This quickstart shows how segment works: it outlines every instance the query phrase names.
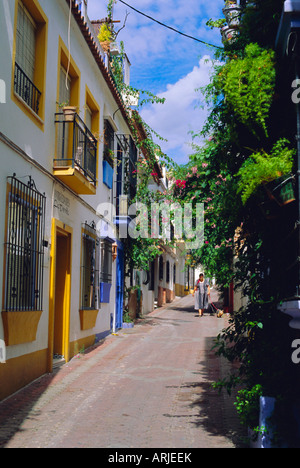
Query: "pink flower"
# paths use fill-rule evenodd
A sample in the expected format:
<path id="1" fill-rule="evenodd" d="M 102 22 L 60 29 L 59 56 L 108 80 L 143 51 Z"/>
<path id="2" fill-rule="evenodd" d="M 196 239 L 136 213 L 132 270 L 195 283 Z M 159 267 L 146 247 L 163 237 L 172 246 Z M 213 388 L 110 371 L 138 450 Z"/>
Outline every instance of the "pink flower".
<path id="1" fill-rule="evenodd" d="M 202 163 L 202 167 L 204 168 L 208 167 L 208 164 L 206 163 Z"/>
<path id="2" fill-rule="evenodd" d="M 205 244 L 209 244 L 209 242 L 207 241 L 205 241 Z"/>
<path id="3" fill-rule="evenodd" d="M 195 167 L 192 167 L 192 170 L 193 174 L 196 174 L 198 169 L 197 169 L 196 165 Z"/>

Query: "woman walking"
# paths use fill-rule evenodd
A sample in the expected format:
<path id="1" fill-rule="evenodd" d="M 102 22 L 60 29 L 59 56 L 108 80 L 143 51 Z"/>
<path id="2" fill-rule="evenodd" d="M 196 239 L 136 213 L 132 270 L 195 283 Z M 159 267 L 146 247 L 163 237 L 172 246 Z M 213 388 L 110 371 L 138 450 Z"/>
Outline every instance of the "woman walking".
<path id="1" fill-rule="evenodd" d="M 206 278 L 205 280 L 203 273 L 201 273 L 197 282 L 196 283 L 194 290 L 193 297 L 195 296 L 195 310 L 199 310 L 199 316 L 202 317 L 203 315 L 203 311 L 208 308 L 208 299 L 210 296 L 210 289 L 209 282 Z"/>

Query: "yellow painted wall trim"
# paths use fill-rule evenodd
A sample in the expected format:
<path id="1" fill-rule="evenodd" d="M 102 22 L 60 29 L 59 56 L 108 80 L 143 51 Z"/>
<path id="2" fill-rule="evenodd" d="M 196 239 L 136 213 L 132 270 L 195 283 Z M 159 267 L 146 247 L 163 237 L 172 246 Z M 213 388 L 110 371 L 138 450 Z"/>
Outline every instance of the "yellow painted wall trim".
<path id="1" fill-rule="evenodd" d="M 47 372 L 47 350 L 41 350 L 32 353 L 8 360 L 5 364 L 0 364 L 0 401 L 6 398 L 27 385 Z"/>
<path id="2" fill-rule="evenodd" d="M 86 337 L 75 341 L 70 343 L 70 359 L 75 356 L 80 352 L 85 350 L 90 347 L 94 345 L 96 340 L 96 335 L 93 335 Z"/>
<path id="3" fill-rule="evenodd" d="M 99 310 L 80 310 L 79 312 L 80 316 L 81 330 L 88 330 L 93 328 L 96 326 L 96 322 Z"/>
<path id="4" fill-rule="evenodd" d="M 74 168 L 61 166 L 61 167 L 58 166 L 53 168 L 53 175 L 63 182 L 66 185 L 77 194 L 94 195 L 96 194 L 96 187 L 82 174 L 81 174 L 80 170 L 75 167 Z"/>
<path id="5" fill-rule="evenodd" d="M 70 94 L 71 93 L 69 106 L 74 106 L 78 108 L 80 107 L 80 81 L 81 75 L 80 71 L 71 55 L 69 63 L 69 54 L 68 47 L 64 43 L 60 35 L 59 37 L 58 51 L 57 80 L 57 103 L 59 103 L 59 97 L 60 91 L 59 87 L 60 79 L 60 71 L 61 65 L 65 70 L 69 69 L 69 75 L 72 80 Z M 59 111 L 59 107 L 57 105 L 57 111 Z"/>
<path id="6" fill-rule="evenodd" d="M 51 243 L 50 262 L 50 277 L 49 300 L 49 318 L 48 341 L 49 345 L 47 359 L 47 371 L 52 373 L 53 367 L 53 358 L 54 336 L 55 297 L 55 290 L 56 286 L 55 282 L 56 276 L 56 252 L 57 248 L 56 244 L 57 234 L 60 233 L 70 236 L 70 249 L 69 266 L 70 272 L 67 279 L 67 284 L 66 288 L 68 292 L 65 302 L 65 314 L 64 335 L 63 339 L 64 343 L 64 356 L 67 363 L 70 358 L 69 333 L 70 333 L 70 308 L 71 294 L 72 246 L 73 229 L 57 219 L 52 219 Z"/>
<path id="7" fill-rule="evenodd" d="M 96 173 L 98 176 L 99 158 L 99 142 L 104 139 L 103 138 L 103 133 L 101 136 L 100 131 L 100 108 L 98 104 L 90 90 L 88 86 L 86 84 L 86 95 L 85 99 L 86 103 L 85 110 L 85 124 L 86 122 L 86 106 L 88 106 L 92 112 L 92 126 L 91 130 L 98 143 L 97 145 L 96 168 Z M 98 185 L 98 179 L 96 176 L 97 182 L 96 180 L 96 185 Z"/>
<path id="8" fill-rule="evenodd" d="M 3 311 L 2 316 L 4 332 L 4 338 L 6 346 L 18 345 L 35 341 L 39 322 L 43 311 Z"/>
<path id="9" fill-rule="evenodd" d="M 35 61 L 35 70 L 34 83 L 41 93 L 41 96 L 39 110 L 39 116 L 15 93 L 14 88 L 15 63 L 16 51 L 17 20 L 19 0 L 16 0 L 15 5 L 14 28 L 14 36 L 12 60 L 11 99 L 28 117 L 42 131 L 44 131 L 45 105 L 46 83 L 46 73 L 48 38 L 48 19 L 37 0 L 22 0 L 22 2 L 29 12 L 37 24 Z"/>

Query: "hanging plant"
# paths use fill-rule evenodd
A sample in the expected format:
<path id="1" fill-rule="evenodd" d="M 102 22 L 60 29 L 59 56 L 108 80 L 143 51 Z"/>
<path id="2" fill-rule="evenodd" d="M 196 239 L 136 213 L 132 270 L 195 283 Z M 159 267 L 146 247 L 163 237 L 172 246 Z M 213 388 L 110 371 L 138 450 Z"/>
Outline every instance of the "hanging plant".
<path id="1" fill-rule="evenodd" d="M 267 184 L 283 176 L 291 173 L 293 166 L 293 159 L 295 151 L 288 148 L 288 141 L 284 139 L 280 139 L 274 146 L 270 154 L 268 154 L 264 151 L 258 152 L 249 157 L 238 172 L 239 182 L 239 187 L 238 192 L 241 193 L 242 201 L 244 205 L 253 193 L 254 194 L 262 184 Z M 282 181 L 273 187 L 279 186 L 282 182 Z"/>
<path id="2" fill-rule="evenodd" d="M 220 77 L 223 87 L 226 100 L 232 111 L 242 123 L 248 127 L 256 135 L 256 130 L 255 125 L 263 129 L 266 136 L 268 136 L 266 120 L 267 121 L 274 93 L 276 70 L 275 72 L 274 59 L 275 55 L 273 51 L 263 49 L 257 44 L 249 44 L 245 49 L 245 55 L 243 59 L 238 58 L 227 63 L 224 67 Z"/>

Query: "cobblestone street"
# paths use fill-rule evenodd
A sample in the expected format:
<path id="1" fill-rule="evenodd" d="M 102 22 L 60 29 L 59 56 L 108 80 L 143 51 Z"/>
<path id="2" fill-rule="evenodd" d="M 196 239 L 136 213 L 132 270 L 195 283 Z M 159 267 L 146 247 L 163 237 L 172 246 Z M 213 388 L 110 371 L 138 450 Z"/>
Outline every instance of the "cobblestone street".
<path id="1" fill-rule="evenodd" d="M 241 440 L 244 435 L 239 425 L 232 400 L 226 395 L 220 395 L 211 388 L 211 383 L 225 375 L 227 364 L 221 361 L 211 349 L 215 337 L 226 325 L 227 317 L 217 318 L 215 314 L 206 313 L 199 319 L 193 308 L 193 298 L 189 296 L 155 311 L 141 320 L 133 329 L 123 330 L 106 338 L 103 342 L 76 357 L 69 363 L 55 370 L 53 374 L 44 376 L 0 404 L 0 447 L 5 448 L 191 448 L 235 448 L 241 446 Z M 213 289 L 213 301 L 217 297 Z"/>

